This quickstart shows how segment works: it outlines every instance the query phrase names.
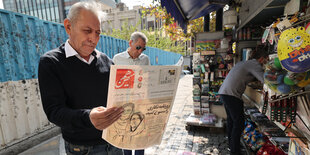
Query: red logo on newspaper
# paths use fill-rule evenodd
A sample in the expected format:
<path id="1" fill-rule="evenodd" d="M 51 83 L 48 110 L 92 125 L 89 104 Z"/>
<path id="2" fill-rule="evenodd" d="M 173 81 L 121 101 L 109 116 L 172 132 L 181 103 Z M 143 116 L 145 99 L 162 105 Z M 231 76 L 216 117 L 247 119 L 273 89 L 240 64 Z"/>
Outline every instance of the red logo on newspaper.
<path id="1" fill-rule="evenodd" d="M 143 78 L 141 76 L 140 78 L 139 76 L 138 81 L 141 82 Z"/>
<path id="2" fill-rule="evenodd" d="M 135 75 L 133 70 L 129 69 L 117 69 L 116 75 L 115 88 L 116 89 L 120 89 L 133 88 L 134 82 L 134 75 Z"/>

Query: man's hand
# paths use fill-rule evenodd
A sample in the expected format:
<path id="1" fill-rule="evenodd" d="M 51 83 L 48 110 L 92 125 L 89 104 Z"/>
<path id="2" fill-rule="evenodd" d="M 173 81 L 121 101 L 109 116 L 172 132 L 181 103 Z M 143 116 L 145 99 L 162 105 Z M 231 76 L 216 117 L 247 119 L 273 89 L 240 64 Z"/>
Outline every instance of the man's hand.
<path id="1" fill-rule="evenodd" d="M 109 108 L 101 107 L 97 107 L 92 109 L 89 116 L 90 118 L 91 123 L 93 124 L 96 129 L 101 130 L 105 129 L 121 117 L 121 115 L 124 110 L 122 107 L 115 107 Z"/>

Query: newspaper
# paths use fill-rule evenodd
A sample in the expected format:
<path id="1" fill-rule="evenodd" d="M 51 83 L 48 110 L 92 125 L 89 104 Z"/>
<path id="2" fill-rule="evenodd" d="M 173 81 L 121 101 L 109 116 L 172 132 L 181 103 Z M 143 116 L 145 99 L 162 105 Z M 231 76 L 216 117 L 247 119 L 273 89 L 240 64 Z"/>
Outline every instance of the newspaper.
<path id="1" fill-rule="evenodd" d="M 111 144 L 119 148 L 126 149 L 144 149 L 151 146 L 160 144 L 173 104 L 178 84 L 181 68 L 180 66 L 139 66 L 131 65 L 127 66 L 119 65 L 112 65 L 110 73 L 110 78 L 108 98 L 107 107 L 120 106 L 124 107 L 124 111 L 120 119 L 119 119 L 103 131 L 102 138 Z"/>

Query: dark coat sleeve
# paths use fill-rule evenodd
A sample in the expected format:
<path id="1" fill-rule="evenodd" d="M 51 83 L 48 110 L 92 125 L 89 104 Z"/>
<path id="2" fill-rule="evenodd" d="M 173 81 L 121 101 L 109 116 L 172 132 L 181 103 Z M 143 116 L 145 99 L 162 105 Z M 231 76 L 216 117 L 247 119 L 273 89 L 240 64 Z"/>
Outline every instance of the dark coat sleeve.
<path id="1" fill-rule="evenodd" d="M 72 109 L 67 106 L 66 105 L 67 98 L 64 90 L 64 86 L 62 84 L 61 76 L 58 75 L 62 73 L 58 69 L 59 65 L 60 67 L 58 58 L 53 55 L 46 54 L 40 58 L 39 66 L 38 71 L 38 78 L 41 97 L 42 102 L 44 111 L 49 121 L 53 123 L 62 128 L 80 128 L 80 129 L 93 127 L 91 122 L 89 116 L 91 109 Z"/>

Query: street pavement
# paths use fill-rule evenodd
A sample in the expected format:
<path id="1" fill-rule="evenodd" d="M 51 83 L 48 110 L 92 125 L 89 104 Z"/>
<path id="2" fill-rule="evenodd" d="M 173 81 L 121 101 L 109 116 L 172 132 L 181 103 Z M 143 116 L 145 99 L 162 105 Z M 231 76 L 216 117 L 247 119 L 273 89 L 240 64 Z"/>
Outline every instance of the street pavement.
<path id="1" fill-rule="evenodd" d="M 166 155 L 197 154 L 203 154 L 218 155 L 216 154 L 225 155 L 230 153 L 227 151 L 228 145 L 224 129 L 215 128 L 197 127 L 192 127 L 188 132 L 185 127 L 186 125 L 186 118 L 193 112 L 193 108 L 192 89 L 193 91 L 192 81 L 193 75 L 181 75 L 176 95 L 175 100 L 167 126 L 162 141 L 160 145 L 149 148 L 145 150 L 145 155 Z"/>
<path id="2" fill-rule="evenodd" d="M 145 149 L 145 155 L 190 155 L 194 154 L 221 155 L 226 155 L 230 153 L 227 151 L 228 145 L 227 140 L 223 128 L 192 127 L 190 130 L 186 130 L 186 124 L 185 119 L 193 112 L 192 87 L 192 75 L 181 75 L 174 104 L 171 113 L 167 126 L 160 145 L 155 146 Z M 29 149 L 20 154 L 22 155 L 64 155 L 65 153 L 63 144 L 63 140 L 60 135 L 59 135 L 44 142 L 39 145 Z"/>

